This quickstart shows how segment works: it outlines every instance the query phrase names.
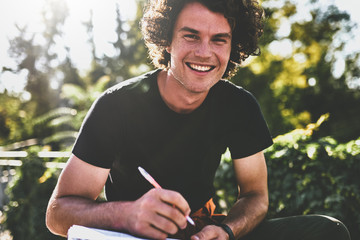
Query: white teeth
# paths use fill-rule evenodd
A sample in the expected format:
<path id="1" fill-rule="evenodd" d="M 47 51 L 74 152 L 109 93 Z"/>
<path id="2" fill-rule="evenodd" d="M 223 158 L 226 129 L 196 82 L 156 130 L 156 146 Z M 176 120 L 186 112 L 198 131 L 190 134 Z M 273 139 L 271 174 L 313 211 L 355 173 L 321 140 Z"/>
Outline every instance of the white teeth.
<path id="1" fill-rule="evenodd" d="M 200 65 L 190 64 L 190 67 L 195 70 L 200 71 L 204 71 L 202 72 L 209 71 L 211 68 L 211 66 L 206 66 Z"/>

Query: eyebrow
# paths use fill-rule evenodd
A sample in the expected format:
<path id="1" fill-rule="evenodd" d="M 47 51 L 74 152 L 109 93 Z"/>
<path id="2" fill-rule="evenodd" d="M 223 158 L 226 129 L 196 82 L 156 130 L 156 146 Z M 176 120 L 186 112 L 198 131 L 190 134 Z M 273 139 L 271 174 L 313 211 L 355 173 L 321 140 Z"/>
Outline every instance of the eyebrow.
<path id="1" fill-rule="evenodd" d="M 178 31 L 183 32 L 181 31 L 190 32 L 195 34 L 199 34 L 199 31 L 195 29 L 194 29 L 186 26 L 182 28 Z M 231 39 L 231 33 L 224 32 L 226 33 L 221 33 L 215 34 L 214 38 L 215 37 L 226 38 Z"/>

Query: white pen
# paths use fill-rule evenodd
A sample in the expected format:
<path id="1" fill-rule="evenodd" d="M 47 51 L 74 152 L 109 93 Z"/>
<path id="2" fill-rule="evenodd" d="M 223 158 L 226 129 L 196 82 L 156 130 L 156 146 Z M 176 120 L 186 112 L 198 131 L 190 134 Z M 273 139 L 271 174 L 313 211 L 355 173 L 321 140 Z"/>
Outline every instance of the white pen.
<path id="1" fill-rule="evenodd" d="M 162 188 L 155 180 L 150 174 L 141 167 L 139 165 L 138 169 L 143 177 L 156 188 L 162 189 Z M 193 220 L 188 216 L 186 216 L 187 221 L 194 226 L 195 226 L 195 224 Z"/>

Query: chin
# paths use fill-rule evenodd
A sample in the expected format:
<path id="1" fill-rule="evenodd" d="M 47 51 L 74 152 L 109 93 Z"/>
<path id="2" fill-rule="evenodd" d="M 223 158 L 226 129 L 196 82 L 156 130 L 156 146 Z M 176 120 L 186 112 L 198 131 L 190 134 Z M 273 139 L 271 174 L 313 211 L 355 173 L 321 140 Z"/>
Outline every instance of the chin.
<path id="1" fill-rule="evenodd" d="M 214 84 L 209 85 L 195 86 L 194 85 L 185 87 L 189 90 L 188 91 L 195 93 L 201 93 L 208 92 L 210 89 Z"/>

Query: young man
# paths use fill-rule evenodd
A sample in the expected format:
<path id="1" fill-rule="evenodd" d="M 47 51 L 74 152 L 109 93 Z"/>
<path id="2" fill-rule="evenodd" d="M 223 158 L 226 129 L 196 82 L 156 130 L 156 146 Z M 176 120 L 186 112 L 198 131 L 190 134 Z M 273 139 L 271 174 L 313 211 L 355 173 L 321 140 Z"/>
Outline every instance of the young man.
<path id="1" fill-rule="evenodd" d="M 273 143 L 257 102 L 249 92 L 220 78 L 230 76 L 235 70 L 235 66 L 252 54 L 258 52 L 257 39 L 262 33 L 262 11 L 254 1 L 210 0 L 159 0 L 150 2 L 142 22 L 143 34 L 154 63 L 159 69 L 145 75 L 121 83 L 109 89 L 96 101 L 85 119 L 71 156 L 60 177 L 49 204 L 47 214 L 47 226 L 53 233 L 65 236 L 70 226 L 74 224 L 129 232 L 134 235 L 157 239 L 163 239 L 169 236 L 185 239 L 231 239 L 243 237 L 252 231 L 265 217 L 268 206 L 267 173 L 263 150 Z M 238 199 L 226 217 L 213 216 L 214 208 L 212 198 L 214 194 L 213 179 L 222 154 L 226 148 L 230 149 L 237 181 L 240 190 Z M 155 189 L 138 173 L 137 166 L 143 167 L 162 185 L 163 189 Z M 105 185 L 107 203 L 94 202 Z M 265 229 L 269 233 L 272 225 L 266 222 L 257 229 Z M 195 227 L 187 224 L 186 216 L 191 217 L 196 223 Z"/>

